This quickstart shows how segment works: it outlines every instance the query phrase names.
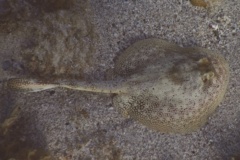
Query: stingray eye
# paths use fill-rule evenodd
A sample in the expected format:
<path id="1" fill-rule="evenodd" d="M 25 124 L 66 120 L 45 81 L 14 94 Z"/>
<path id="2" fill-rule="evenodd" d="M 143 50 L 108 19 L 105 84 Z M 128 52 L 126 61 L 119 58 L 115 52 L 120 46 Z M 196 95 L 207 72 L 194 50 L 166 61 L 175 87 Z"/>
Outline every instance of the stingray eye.
<path id="1" fill-rule="evenodd" d="M 213 79 L 215 75 L 214 72 L 210 71 L 211 72 L 208 72 L 204 74 L 203 73 L 202 80 L 204 83 L 205 83 Z"/>
<path id="2" fill-rule="evenodd" d="M 204 57 L 205 58 L 201 58 L 198 62 L 199 65 L 209 65 L 210 62 L 209 62 L 208 58 Z"/>

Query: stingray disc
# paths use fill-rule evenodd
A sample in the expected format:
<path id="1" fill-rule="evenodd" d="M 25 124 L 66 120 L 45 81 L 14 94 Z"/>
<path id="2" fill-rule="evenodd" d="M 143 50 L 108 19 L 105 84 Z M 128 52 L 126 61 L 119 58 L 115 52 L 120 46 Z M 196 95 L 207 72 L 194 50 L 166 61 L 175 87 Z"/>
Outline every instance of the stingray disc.
<path id="1" fill-rule="evenodd" d="M 135 43 L 124 51 L 118 59 L 115 66 L 114 71 L 115 76 L 122 77 L 126 80 L 122 87 L 126 88 L 127 93 L 115 95 L 113 102 L 116 107 L 122 114 L 126 115 L 151 128 L 166 133 L 188 133 L 194 131 L 200 127 L 206 122 L 208 117 L 212 114 L 223 98 L 227 87 L 229 76 L 228 64 L 221 55 L 212 51 L 206 49 L 194 47 L 190 48 L 183 48 L 171 43 L 157 39 L 146 39 Z"/>

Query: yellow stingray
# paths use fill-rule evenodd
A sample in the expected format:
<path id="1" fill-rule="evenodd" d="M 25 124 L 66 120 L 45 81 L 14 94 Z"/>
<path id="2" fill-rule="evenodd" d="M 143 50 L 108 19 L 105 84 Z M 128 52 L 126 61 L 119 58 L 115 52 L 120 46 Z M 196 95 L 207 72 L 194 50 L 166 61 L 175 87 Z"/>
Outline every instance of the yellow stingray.
<path id="1" fill-rule="evenodd" d="M 112 80 L 97 82 L 77 82 L 73 80 L 69 81 L 61 81 L 51 84 L 32 79 L 20 79 L 16 78 L 8 80 L 6 84 L 7 88 L 29 91 L 39 91 L 57 87 L 62 87 L 70 89 L 85 91 L 116 94 L 113 99 L 114 105 L 124 116 L 128 116 L 146 126 L 164 133 L 188 133 L 196 130 L 206 123 L 208 118 L 215 110 L 222 100 L 226 90 L 229 78 L 229 72 L 228 65 L 224 58 L 219 54 L 209 50 L 197 47 L 183 48 L 163 40 L 153 38 L 139 41 L 129 47 L 119 56 L 111 73 Z"/>

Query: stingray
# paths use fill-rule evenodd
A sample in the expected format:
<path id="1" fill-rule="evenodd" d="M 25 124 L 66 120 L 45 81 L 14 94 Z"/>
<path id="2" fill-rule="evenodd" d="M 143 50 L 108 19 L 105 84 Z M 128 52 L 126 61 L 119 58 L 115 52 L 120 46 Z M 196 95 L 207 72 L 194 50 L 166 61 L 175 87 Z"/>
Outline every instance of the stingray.
<path id="1" fill-rule="evenodd" d="M 124 116 L 129 117 L 150 128 L 165 133 L 189 133 L 195 131 L 204 125 L 209 117 L 216 109 L 222 100 L 226 91 L 229 79 L 229 70 L 228 65 L 224 58 L 218 53 L 202 48 L 194 47 L 184 48 L 172 43 L 167 42 L 163 40 L 152 38 L 138 41 L 125 50 L 117 59 L 108 80 L 92 82 L 71 80 L 59 80 L 54 83 L 49 83 L 36 79 L 31 79 L 13 78 L 8 80 L 5 85 L 9 89 L 34 92 L 60 87 L 76 90 L 114 94 L 113 99 L 113 106 Z"/>

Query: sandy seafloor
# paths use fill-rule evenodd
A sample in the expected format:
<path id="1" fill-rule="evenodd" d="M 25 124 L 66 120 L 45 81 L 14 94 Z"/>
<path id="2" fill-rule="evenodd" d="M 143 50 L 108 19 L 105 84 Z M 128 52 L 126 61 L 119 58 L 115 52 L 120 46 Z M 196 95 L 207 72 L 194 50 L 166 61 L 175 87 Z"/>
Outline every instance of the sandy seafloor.
<path id="1" fill-rule="evenodd" d="M 26 139 L 50 152 L 56 159 L 67 160 L 167 160 L 229 160 L 240 153 L 240 11 L 240 0 L 228 0 L 217 6 L 208 9 L 192 6 L 188 0 L 91 0 L 89 6 L 80 6 L 81 0 L 75 1 L 75 6 L 59 9 L 49 12 L 44 6 L 39 9 L 37 4 L 29 4 L 30 0 L 17 2 L 22 5 L 9 7 L 12 11 L 9 15 L 4 7 L 0 7 L 0 17 L 10 16 L 1 21 L 0 46 L 1 80 L 13 77 L 35 77 L 47 79 L 65 75 L 71 78 L 90 80 L 104 80 L 106 71 L 114 66 L 114 59 L 131 44 L 139 40 L 152 37 L 163 39 L 177 44 L 184 47 L 191 46 L 197 46 L 219 51 L 229 63 L 231 74 L 229 86 L 224 99 L 217 110 L 209 119 L 208 123 L 196 132 L 187 135 L 165 134 L 151 130 L 133 120 L 125 118 L 113 108 L 111 95 L 58 89 L 33 93 L 14 93 L 1 90 L 0 109 L 0 121 L 4 121 L 15 107 L 20 107 L 22 117 L 17 120 L 23 122 L 22 133 L 19 138 Z M 83 9 L 84 14 L 78 10 Z M 18 6 L 24 8 L 18 10 Z"/>

